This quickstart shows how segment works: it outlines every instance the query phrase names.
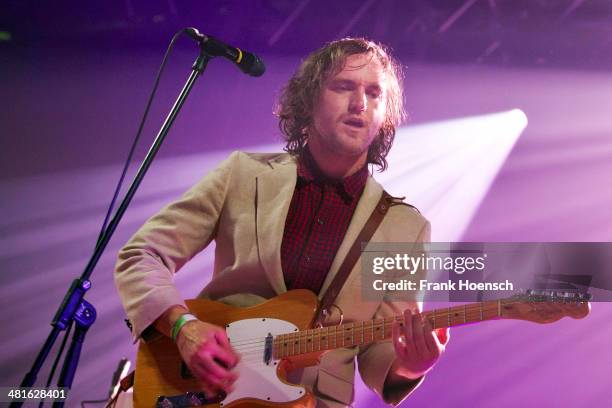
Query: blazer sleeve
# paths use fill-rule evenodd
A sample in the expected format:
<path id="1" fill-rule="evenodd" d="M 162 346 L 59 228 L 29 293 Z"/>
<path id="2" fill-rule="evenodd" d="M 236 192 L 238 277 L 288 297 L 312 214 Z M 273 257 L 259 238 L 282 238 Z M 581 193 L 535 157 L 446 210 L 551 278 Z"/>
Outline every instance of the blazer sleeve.
<path id="1" fill-rule="evenodd" d="M 407 379 L 399 384 L 395 384 L 393 388 L 385 384 L 396 356 L 393 343 L 388 341 L 371 344 L 360 351 L 358 355 L 358 365 L 360 374 L 364 383 L 376 393 L 386 404 L 398 405 L 423 381 L 424 377 L 414 380 Z M 404 310 L 409 308 L 413 311 L 421 310 L 421 303 L 415 300 L 393 301 L 385 296 L 373 318 L 385 318 L 402 314 Z M 426 220 L 419 233 L 414 248 L 425 242 L 430 242 L 431 226 Z M 419 277 L 426 271 L 418 271 Z M 414 275 L 403 277 L 414 279 Z M 401 279 L 402 275 L 397 277 Z"/>
<path id="2" fill-rule="evenodd" d="M 240 153 L 234 152 L 214 170 L 189 190 L 178 200 L 168 205 L 152 217 L 139 229 L 119 252 L 114 275 L 117 288 L 128 318 L 132 324 L 132 332 L 136 340 L 163 312 L 173 305 L 185 305 L 184 301 L 173 281 L 173 276 L 185 263 L 202 250 L 214 239 L 219 218 L 225 202 L 230 181 Z"/>

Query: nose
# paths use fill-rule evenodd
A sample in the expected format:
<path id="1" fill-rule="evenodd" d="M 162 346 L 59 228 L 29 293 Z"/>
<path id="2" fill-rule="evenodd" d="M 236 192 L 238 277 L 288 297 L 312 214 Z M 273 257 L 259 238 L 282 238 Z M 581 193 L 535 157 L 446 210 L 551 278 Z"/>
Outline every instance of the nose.
<path id="1" fill-rule="evenodd" d="M 367 107 L 367 96 L 364 89 L 356 89 L 351 95 L 349 110 L 352 113 L 361 113 L 366 111 Z"/>

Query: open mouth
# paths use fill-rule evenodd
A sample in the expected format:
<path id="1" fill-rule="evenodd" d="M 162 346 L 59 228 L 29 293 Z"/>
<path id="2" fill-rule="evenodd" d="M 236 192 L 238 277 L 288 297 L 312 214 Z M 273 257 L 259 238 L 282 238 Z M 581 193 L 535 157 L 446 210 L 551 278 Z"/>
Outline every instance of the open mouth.
<path id="1" fill-rule="evenodd" d="M 357 128 L 362 128 L 365 126 L 365 122 L 363 120 L 356 118 L 352 118 L 344 121 L 343 123 L 349 126 Z"/>

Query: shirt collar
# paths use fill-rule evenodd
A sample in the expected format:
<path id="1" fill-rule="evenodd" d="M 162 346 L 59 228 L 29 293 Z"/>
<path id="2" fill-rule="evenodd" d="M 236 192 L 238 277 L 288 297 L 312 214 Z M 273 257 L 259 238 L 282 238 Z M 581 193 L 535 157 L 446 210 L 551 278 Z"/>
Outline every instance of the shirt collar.
<path id="1" fill-rule="evenodd" d="M 335 186 L 342 193 L 348 195 L 347 198 L 351 200 L 360 194 L 364 189 L 368 176 L 367 164 L 365 165 L 355 173 L 341 180 L 333 179 L 327 176 L 321 171 L 307 145 L 303 148 L 303 152 L 298 159 L 298 167 L 297 171 L 298 177 L 298 186 L 314 182 Z"/>

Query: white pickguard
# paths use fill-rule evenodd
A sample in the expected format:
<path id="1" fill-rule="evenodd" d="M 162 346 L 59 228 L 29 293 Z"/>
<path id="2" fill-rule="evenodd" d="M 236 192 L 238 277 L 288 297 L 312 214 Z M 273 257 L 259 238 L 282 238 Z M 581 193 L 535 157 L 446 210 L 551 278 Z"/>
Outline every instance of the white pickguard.
<path id="1" fill-rule="evenodd" d="M 241 355 L 241 360 L 235 369 L 240 374 L 234 385 L 234 391 L 228 394 L 221 404 L 221 406 L 227 405 L 232 402 L 244 398 L 253 398 L 273 402 L 290 402 L 298 399 L 304 395 L 306 390 L 302 387 L 285 384 L 277 377 L 278 360 L 271 358 L 269 364 L 265 363 L 264 358 L 265 338 L 268 334 L 277 335 L 296 331 L 297 327 L 291 323 L 280 319 L 258 318 L 240 320 L 230 324 L 225 328 L 233 348 Z"/>

